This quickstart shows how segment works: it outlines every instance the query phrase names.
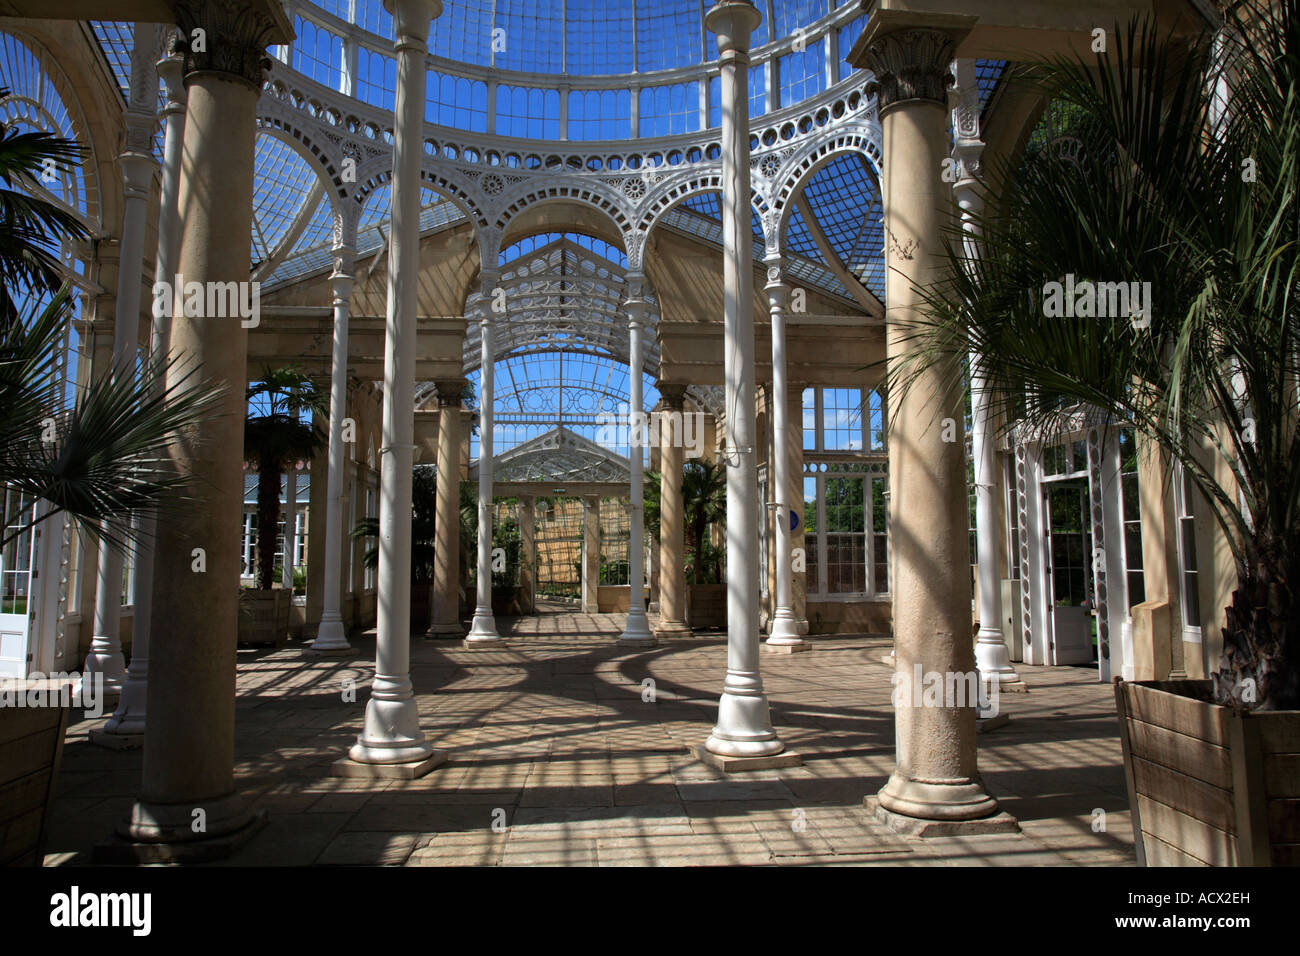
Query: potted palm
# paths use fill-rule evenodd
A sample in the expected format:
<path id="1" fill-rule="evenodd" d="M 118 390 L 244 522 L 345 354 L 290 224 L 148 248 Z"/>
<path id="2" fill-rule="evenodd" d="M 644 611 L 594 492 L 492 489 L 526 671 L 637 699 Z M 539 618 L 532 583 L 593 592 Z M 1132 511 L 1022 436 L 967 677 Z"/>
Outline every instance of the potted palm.
<path id="1" fill-rule="evenodd" d="M 1300 326 L 1300 18 L 1296 2 L 1252 2 L 1230 4 L 1215 36 L 1173 38 L 1151 21 L 1134 22 L 1094 59 L 1058 59 L 1019 68 L 1015 80 L 1045 97 L 1068 125 L 1070 150 L 1034 143 L 1019 162 L 992 169 L 987 210 L 944 238 L 940 281 L 920 291 L 927 303 L 921 318 L 899 329 L 906 347 L 890 361 L 891 388 L 907 389 L 924 368 L 962 376 L 967 354 L 982 374 L 993 419 L 1050 435 L 1079 408 L 1091 409 L 1108 427 L 1127 427 L 1181 469 L 1232 549 L 1236 588 L 1220 619 L 1223 650 L 1210 680 L 1117 682 L 1116 693 L 1138 857 L 1149 864 L 1297 864 L 1300 860 L 1300 462 L 1296 409 Z M 1045 301 L 1068 275 L 1077 283 L 1149 282 L 1146 308 L 1131 315 L 1065 317 Z"/>
<path id="2" fill-rule="evenodd" d="M 712 529 L 724 527 L 726 518 L 726 471 L 716 463 L 708 461 L 687 461 L 683 467 L 682 493 L 684 514 L 686 521 L 686 573 L 688 588 L 687 624 L 693 628 L 713 628 L 726 626 L 726 586 L 723 582 L 724 550 L 714 545 L 711 539 Z"/>
<path id="3" fill-rule="evenodd" d="M 244 430 L 244 456 L 257 470 L 257 495 L 258 533 L 256 549 L 255 587 L 246 594 L 248 614 L 241 622 L 239 642 L 280 644 L 287 638 L 293 590 L 275 587 L 280 580 L 275 561 L 277 534 L 281 513 L 280 499 L 282 473 L 299 459 L 310 458 L 326 439 L 310 420 L 311 412 L 328 413 L 328 398 L 307 375 L 294 366 L 265 369 L 259 379 L 247 387 L 249 411 Z"/>

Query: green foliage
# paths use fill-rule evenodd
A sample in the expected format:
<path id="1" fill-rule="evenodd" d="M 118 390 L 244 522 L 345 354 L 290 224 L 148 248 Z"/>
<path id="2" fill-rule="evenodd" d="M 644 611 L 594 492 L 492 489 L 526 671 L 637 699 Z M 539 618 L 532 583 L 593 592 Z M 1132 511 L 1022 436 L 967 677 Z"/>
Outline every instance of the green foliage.
<path id="1" fill-rule="evenodd" d="M 274 558 L 277 528 L 279 523 L 281 479 L 286 467 L 303 458 L 309 458 L 326 442 L 325 436 L 310 423 L 302 420 L 304 413 L 328 413 L 328 397 L 308 376 L 294 365 L 266 369 L 260 378 L 247 387 L 246 398 L 252 409 L 246 418 L 244 432 L 244 453 L 246 460 L 256 465 L 258 474 L 258 555 L 257 582 L 259 588 L 270 589 L 275 579 Z"/>
<path id="2" fill-rule="evenodd" d="M 413 584 L 427 584 L 433 580 L 436 555 L 436 469 L 430 465 L 418 465 L 413 468 L 412 482 L 411 547 L 411 580 Z M 378 517 L 368 517 L 357 523 L 350 533 L 352 540 L 368 542 L 362 561 L 366 568 L 377 568 L 379 561 L 378 541 L 380 532 Z"/>

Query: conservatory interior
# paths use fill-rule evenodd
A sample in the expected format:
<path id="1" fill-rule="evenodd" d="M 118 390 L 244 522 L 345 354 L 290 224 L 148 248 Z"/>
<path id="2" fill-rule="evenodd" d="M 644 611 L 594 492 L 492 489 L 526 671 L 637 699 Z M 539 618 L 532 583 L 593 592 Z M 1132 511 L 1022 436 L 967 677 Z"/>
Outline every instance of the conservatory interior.
<path id="1" fill-rule="evenodd" d="M 108 699 L 100 717 L 71 714 L 43 839 L 45 863 L 212 860 L 380 863 L 1133 862 L 1131 803 L 1110 681 L 1208 680 L 1224 648 L 1216 622 L 1236 583 L 1232 550 L 1189 479 L 1134 431 L 1077 409 L 1051 433 L 1007 426 L 958 380 L 906 392 L 889 379 L 887 358 L 908 347 L 895 325 L 921 307 L 939 233 L 984 202 L 981 174 L 1031 151 L 1070 151 L 1069 115 L 1013 75 L 1030 56 L 1093 56 L 1096 31 L 1140 12 L 1177 34 L 1215 28 L 1216 4 L 1194 0 L 1010 4 L 988 0 L 318 0 L 129 0 L 92 4 L 0 0 L 0 120 L 76 141 L 82 159 L 22 185 L 77 217 L 86 232 L 57 249 L 73 312 L 57 361 L 69 404 L 122 362 L 139 369 L 164 356 L 225 388 L 167 452 L 187 481 L 177 510 L 117 518 L 125 549 L 39 497 L 6 489 L 0 676 L 30 680 L 78 672 Z M 978 674 L 978 697 L 936 707 L 899 706 L 927 674 Z M 1167 852 L 1223 863 L 1216 848 Z M 498 805 L 511 817 L 506 835 L 491 826 Z"/>

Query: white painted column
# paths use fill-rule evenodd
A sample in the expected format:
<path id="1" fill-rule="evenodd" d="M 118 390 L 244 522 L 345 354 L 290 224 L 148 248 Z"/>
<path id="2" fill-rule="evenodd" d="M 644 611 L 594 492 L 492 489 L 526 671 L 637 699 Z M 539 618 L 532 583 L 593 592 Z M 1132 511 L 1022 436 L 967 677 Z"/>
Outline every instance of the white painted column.
<path id="1" fill-rule="evenodd" d="M 485 304 L 481 308 L 479 323 L 481 353 L 480 374 L 480 452 L 478 467 L 479 492 L 478 513 L 477 598 L 474 616 L 464 643 L 474 645 L 501 641 L 495 622 L 492 608 L 493 458 L 494 354 L 492 336 L 492 323 Z M 484 276 L 485 297 L 491 300 L 489 285 L 496 280 Z"/>
<path id="2" fill-rule="evenodd" d="M 768 283 L 766 287 L 770 310 L 772 362 L 773 469 L 772 480 L 769 484 L 776 507 L 776 548 L 775 553 L 776 601 L 770 634 L 766 643 L 773 648 L 796 649 L 810 646 L 801 638 L 793 608 L 793 572 L 790 522 L 792 502 L 788 501 L 790 486 L 790 438 L 788 389 L 787 385 L 785 313 L 789 296 L 789 289 L 784 280 L 782 258 L 777 256 L 768 260 Z"/>
<path id="3" fill-rule="evenodd" d="M 348 754 L 354 763 L 375 765 L 416 764 L 423 768 L 440 758 L 422 732 L 410 677 L 410 591 L 412 472 L 414 457 L 414 387 L 418 305 L 420 178 L 426 86 L 427 37 L 431 20 L 442 12 L 440 0 L 385 0 L 385 8 L 393 15 L 397 68 L 387 313 L 382 428 L 376 666 L 371 696 L 366 708 L 364 730 Z"/>
<path id="4" fill-rule="evenodd" d="M 154 577 L 156 517 L 144 516 L 140 521 L 135 579 L 132 655 L 117 707 L 103 728 L 91 734 L 92 742 L 119 747 L 137 747 L 141 745 L 146 719 L 149 646 L 153 628 L 152 613 L 152 586 Z M 155 272 L 155 281 L 173 281 L 179 257 L 180 224 L 177 206 L 186 105 L 182 58 L 178 53 L 169 52 L 158 61 L 156 69 L 163 82 L 166 98 L 164 109 L 164 148 Z M 170 302 L 167 309 L 155 312 L 151 323 L 149 361 L 155 368 L 167 361 L 170 339 L 171 313 Z M 166 386 L 160 377 L 156 393 Z"/>
<path id="5" fill-rule="evenodd" d="M 644 544 L 644 451 L 646 436 L 642 381 L 644 321 L 649 306 L 642 297 L 641 277 L 628 276 L 629 296 L 625 304 L 628 315 L 629 339 L 629 452 L 630 521 L 628 554 L 629 568 L 629 608 L 625 628 L 619 639 L 619 645 L 631 647 L 651 647 L 656 642 L 650 630 L 644 604 L 644 579 L 643 566 Z"/>
<path id="6" fill-rule="evenodd" d="M 756 402 L 754 347 L 748 104 L 750 37 L 762 16 L 747 0 L 721 0 L 706 13 L 706 27 L 717 36 L 721 73 L 722 212 L 724 281 L 724 334 L 727 446 L 725 450 L 727 497 L 726 553 L 728 649 L 727 668 L 716 727 L 704 745 L 708 752 L 725 757 L 760 757 L 778 754 L 785 748 L 773 729 L 759 671 L 759 570 Z"/>
<path id="7" fill-rule="evenodd" d="M 347 413 L 347 378 L 350 302 L 354 281 L 353 263 L 355 234 L 355 217 L 347 214 L 341 224 L 342 243 L 334 249 L 335 269 L 330 279 L 333 307 L 333 334 L 325 531 L 324 542 L 313 543 L 312 550 L 323 557 L 322 613 L 316 636 L 308 652 L 312 654 L 345 654 L 351 651 L 341 613 L 341 569 L 343 549 L 352 545 L 346 538 L 343 521 L 344 473 L 346 454 L 344 423 Z"/>
<path id="8" fill-rule="evenodd" d="M 995 681 L 1000 684 L 1020 684 L 1020 678 L 1012 664 L 1002 631 L 1001 575 L 998 554 L 997 490 L 998 482 L 991 405 L 980 357 L 974 353 L 969 356 L 972 403 L 972 450 L 975 484 L 979 626 L 975 648 L 976 666 L 982 681 Z M 952 156 L 957 174 L 953 192 L 963 221 L 965 254 L 971 258 L 980 255 L 979 220 L 985 203 L 978 187 L 984 146 L 980 133 L 980 106 L 973 59 L 960 59 L 953 62 L 957 99 L 952 118 L 956 138 Z"/>
<path id="9" fill-rule="evenodd" d="M 125 181 L 111 375 L 115 378 L 134 377 L 139 337 L 141 281 L 146 223 L 152 178 L 157 165 L 153 157 L 151 141 L 156 121 L 158 35 L 154 24 L 135 24 L 132 56 L 130 98 L 126 116 L 125 148 L 119 159 Z M 120 635 L 124 556 L 120 546 L 111 545 L 106 534 L 99 543 L 93 637 L 84 667 L 85 674 L 102 673 L 106 693 L 119 694 L 126 678 Z M 116 537 L 124 537 L 129 533 L 124 525 L 113 529 Z"/>

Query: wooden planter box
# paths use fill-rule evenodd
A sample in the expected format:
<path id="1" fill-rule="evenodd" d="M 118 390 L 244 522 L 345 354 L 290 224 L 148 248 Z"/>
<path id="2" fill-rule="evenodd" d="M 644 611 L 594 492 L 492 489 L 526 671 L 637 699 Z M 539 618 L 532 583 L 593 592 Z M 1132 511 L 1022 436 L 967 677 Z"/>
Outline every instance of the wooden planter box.
<path id="1" fill-rule="evenodd" d="M 1300 866 L 1300 711 L 1238 713 L 1210 702 L 1210 681 L 1115 681 L 1115 692 L 1138 862 L 1149 866 Z"/>
<path id="2" fill-rule="evenodd" d="M 0 707 L 0 866 L 41 866 L 44 857 L 47 826 L 70 710 L 64 707 Z M 23 693 L 32 682 L 17 682 L 14 693 Z"/>
<path id="3" fill-rule="evenodd" d="M 238 642 L 242 644 L 283 646 L 289 640 L 289 623 L 292 592 L 284 589 L 244 589 L 241 599 Z"/>
<path id="4" fill-rule="evenodd" d="M 702 628 L 721 628 L 727 626 L 727 586 L 723 584 L 695 584 L 688 587 L 687 625 L 693 629 Z"/>

